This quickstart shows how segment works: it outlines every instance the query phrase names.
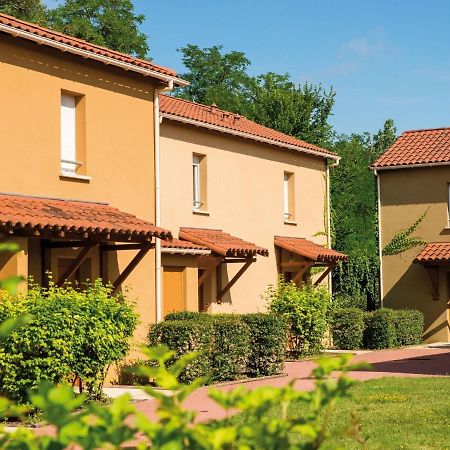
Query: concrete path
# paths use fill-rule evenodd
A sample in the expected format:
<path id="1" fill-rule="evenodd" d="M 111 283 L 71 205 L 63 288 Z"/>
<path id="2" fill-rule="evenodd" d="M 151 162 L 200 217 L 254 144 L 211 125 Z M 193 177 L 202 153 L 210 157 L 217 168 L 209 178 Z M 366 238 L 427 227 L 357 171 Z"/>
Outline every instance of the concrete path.
<path id="1" fill-rule="evenodd" d="M 429 348 L 406 348 L 408 349 L 387 350 L 368 352 L 354 356 L 353 362 L 367 362 L 371 364 L 370 370 L 366 370 L 350 372 L 352 378 L 363 381 L 383 377 L 413 377 L 450 375 L 450 348 L 443 349 Z M 286 376 L 282 377 L 247 382 L 242 385 L 250 389 L 260 386 L 275 386 L 280 387 L 295 379 L 295 387 L 301 390 L 309 390 L 313 388 L 315 382 L 309 376 L 314 365 L 314 361 L 286 362 L 285 372 Z M 226 412 L 208 398 L 208 386 L 199 389 L 189 396 L 185 403 L 186 408 L 197 412 L 197 421 L 203 421 L 211 419 L 220 419 L 226 417 Z M 152 419 L 156 418 L 156 400 L 146 400 L 136 404 L 137 408 Z M 221 390 L 227 391 L 237 388 L 236 384 L 229 384 L 216 387 Z"/>

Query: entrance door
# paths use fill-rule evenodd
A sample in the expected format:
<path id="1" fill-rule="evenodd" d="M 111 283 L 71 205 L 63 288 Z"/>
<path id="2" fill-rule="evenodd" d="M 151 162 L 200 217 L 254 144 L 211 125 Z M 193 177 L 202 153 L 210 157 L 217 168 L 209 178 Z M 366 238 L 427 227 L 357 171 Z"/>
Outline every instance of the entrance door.
<path id="1" fill-rule="evenodd" d="M 165 266 L 163 273 L 163 318 L 170 312 L 185 310 L 185 298 L 184 275 L 184 267 L 175 267 Z"/>

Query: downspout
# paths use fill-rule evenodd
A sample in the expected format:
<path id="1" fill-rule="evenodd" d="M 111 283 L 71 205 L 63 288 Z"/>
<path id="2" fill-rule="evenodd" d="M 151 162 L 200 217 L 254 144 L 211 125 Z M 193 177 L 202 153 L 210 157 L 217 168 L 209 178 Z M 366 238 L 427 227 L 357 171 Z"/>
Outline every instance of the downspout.
<path id="1" fill-rule="evenodd" d="M 159 227 L 161 226 L 161 188 L 160 145 L 160 123 L 162 119 L 160 116 L 159 105 L 159 94 L 173 89 L 173 82 L 171 79 L 166 87 L 155 89 L 154 94 L 154 146 L 155 186 L 155 225 Z M 157 238 L 155 248 L 155 290 L 156 312 L 156 323 L 160 322 L 162 319 L 162 273 L 161 250 L 161 240 Z"/>
<path id="2" fill-rule="evenodd" d="M 331 234 L 331 211 L 330 188 L 330 166 L 335 167 L 339 165 L 340 159 L 339 157 L 333 164 L 327 164 L 326 184 L 327 196 L 327 236 L 328 248 L 332 249 Z M 330 295 L 332 295 L 332 272 L 330 271 L 328 278 L 328 290 Z"/>
<path id="3" fill-rule="evenodd" d="M 380 286 L 380 306 L 383 307 L 383 278 L 382 255 L 382 248 L 381 225 L 381 208 L 380 185 L 380 178 L 378 173 L 375 168 L 374 173 L 376 177 L 377 183 L 377 199 L 378 233 L 378 248 L 380 277 L 379 276 Z"/>

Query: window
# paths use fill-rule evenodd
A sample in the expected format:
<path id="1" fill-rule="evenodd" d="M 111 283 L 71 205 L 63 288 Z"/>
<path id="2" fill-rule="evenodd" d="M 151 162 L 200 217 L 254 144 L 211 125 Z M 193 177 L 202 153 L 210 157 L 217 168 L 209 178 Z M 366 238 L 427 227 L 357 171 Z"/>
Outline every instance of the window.
<path id="1" fill-rule="evenodd" d="M 447 205 L 448 209 L 447 222 L 447 227 L 450 227 L 450 183 L 448 183 L 447 186 Z"/>
<path id="2" fill-rule="evenodd" d="M 74 176 L 85 173 L 84 161 L 85 153 L 84 118 L 84 97 L 62 92 L 61 99 L 61 175 Z"/>
<path id="3" fill-rule="evenodd" d="M 283 188 L 284 202 L 284 222 L 291 222 L 295 220 L 295 200 L 294 195 L 295 197 L 294 180 L 294 174 L 289 172 L 284 172 Z"/>
<path id="4" fill-rule="evenodd" d="M 193 211 L 206 211 L 206 156 L 204 155 L 193 154 L 193 160 L 192 164 L 193 174 Z"/>

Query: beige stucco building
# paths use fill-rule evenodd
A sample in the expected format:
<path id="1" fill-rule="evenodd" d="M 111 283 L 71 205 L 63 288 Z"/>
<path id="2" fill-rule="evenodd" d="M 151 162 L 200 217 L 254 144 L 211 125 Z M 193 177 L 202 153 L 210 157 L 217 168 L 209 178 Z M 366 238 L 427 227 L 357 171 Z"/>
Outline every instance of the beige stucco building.
<path id="1" fill-rule="evenodd" d="M 2 166 L 0 181 L 0 239 L 19 242 L 22 251 L 16 255 L 1 254 L 0 277 L 15 274 L 33 277 L 36 282 L 46 284 L 45 271 L 50 270 L 55 281 L 103 277 L 120 289 L 124 284 L 132 286 L 131 297 L 137 299 L 141 318 L 140 335 L 145 336 L 148 323 L 155 321 L 155 239 L 171 238 L 168 232 L 153 225 L 155 221 L 154 161 L 155 139 L 154 101 L 158 89 L 182 83 L 171 70 L 115 52 L 0 14 L 0 126 Z"/>
<path id="2" fill-rule="evenodd" d="M 414 308 L 424 312 L 425 324 L 424 338 L 426 342 L 449 341 L 450 256 L 449 199 L 450 173 L 450 128 L 410 131 L 404 133 L 373 165 L 378 180 L 379 196 L 380 228 L 381 249 L 385 248 L 396 234 L 410 227 L 425 213 L 425 217 L 412 236 L 419 237 L 427 243 L 396 254 L 382 256 L 381 284 L 383 306 L 395 308 Z"/>
<path id="3" fill-rule="evenodd" d="M 163 244 L 162 253 L 163 277 L 162 313 L 183 309 L 217 312 L 252 312 L 265 310 L 266 305 L 262 298 L 269 284 L 275 284 L 278 272 L 298 282 L 304 279 L 312 265 L 325 265 L 325 271 L 318 281 L 327 283 L 327 274 L 335 262 L 346 257 L 328 249 L 328 167 L 338 159 L 336 154 L 261 126 L 243 117 L 221 110 L 214 106 L 206 106 L 167 96 L 161 96 L 161 224 L 179 235 L 180 240 Z M 287 243 L 286 237 L 294 238 Z"/>

